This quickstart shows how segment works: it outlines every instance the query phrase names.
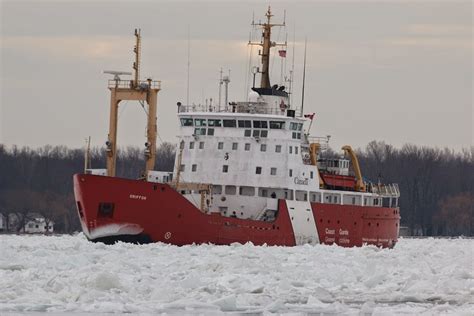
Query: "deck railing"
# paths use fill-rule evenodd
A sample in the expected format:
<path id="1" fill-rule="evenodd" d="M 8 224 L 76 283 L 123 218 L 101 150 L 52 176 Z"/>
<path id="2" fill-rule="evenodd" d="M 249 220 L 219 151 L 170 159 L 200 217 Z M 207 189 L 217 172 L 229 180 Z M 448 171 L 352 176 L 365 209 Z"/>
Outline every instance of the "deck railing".
<path id="1" fill-rule="evenodd" d="M 108 80 L 108 88 L 130 89 L 134 88 L 134 81 L 132 80 L 116 80 L 110 79 L 112 80 Z M 157 89 L 157 90 L 161 89 L 161 81 L 151 80 L 140 80 L 135 88 L 139 90 L 142 89 L 146 90 L 146 89 L 150 88 L 151 89 Z"/>
<path id="2" fill-rule="evenodd" d="M 367 188 L 369 192 L 375 193 L 381 195 L 381 196 L 398 197 L 400 196 L 400 192 L 398 184 L 394 183 L 395 184 L 368 184 Z"/>
<path id="3" fill-rule="evenodd" d="M 222 106 L 205 104 L 183 105 L 178 105 L 178 112 L 181 113 L 206 112 L 207 113 L 238 113 L 261 114 L 267 114 L 272 115 L 287 116 L 287 111 L 280 108 L 255 107 L 247 106 L 238 103 L 234 105 Z"/>

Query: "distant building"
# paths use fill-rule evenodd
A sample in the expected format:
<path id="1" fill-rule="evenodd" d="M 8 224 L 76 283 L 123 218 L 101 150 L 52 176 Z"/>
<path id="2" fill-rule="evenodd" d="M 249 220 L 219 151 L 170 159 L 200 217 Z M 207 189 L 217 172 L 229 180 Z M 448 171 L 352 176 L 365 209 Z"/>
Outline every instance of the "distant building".
<path id="1" fill-rule="evenodd" d="M 34 217 L 36 218 L 30 220 L 26 222 L 24 229 L 25 234 L 26 233 L 38 233 L 42 234 L 46 233 L 50 233 L 54 232 L 54 224 L 51 220 L 49 223 L 46 223 L 45 218 L 41 217 Z"/>

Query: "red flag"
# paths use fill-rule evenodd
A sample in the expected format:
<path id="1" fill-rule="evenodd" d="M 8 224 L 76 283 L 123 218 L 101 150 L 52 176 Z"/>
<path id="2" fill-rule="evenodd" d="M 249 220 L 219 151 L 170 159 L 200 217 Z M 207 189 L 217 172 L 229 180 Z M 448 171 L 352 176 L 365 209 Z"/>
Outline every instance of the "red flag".
<path id="1" fill-rule="evenodd" d="M 286 50 L 279 50 L 278 52 L 280 57 L 286 58 Z"/>
<path id="2" fill-rule="evenodd" d="M 304 116 L 305 118 L 309 118 L 310 120 L 314 120 L 313 119 L 315 115 L 315 113 L 310 113 L 312 114 L 305 114 Z"/>

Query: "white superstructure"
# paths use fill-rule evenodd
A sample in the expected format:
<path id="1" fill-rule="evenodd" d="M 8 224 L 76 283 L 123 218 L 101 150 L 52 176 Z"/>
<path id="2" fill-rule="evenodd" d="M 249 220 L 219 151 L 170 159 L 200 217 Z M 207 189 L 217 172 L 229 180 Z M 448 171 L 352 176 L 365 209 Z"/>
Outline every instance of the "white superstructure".
<path id="1" fill-rule="evenodd" d="M 176 188 L 190 201 L 205 212 L 218 212 L 225 216 L 266 220 L 273 219 L 278 208 L 277 201 L 282 198 L 295 207 L 304 209 L 311 202 L 376 206 L 383 205 L 383 197 L 373 192 L 367 192 L 365 188 L 357 189 L 354 177 L 349 176 L 349 160 L 343 158 L 321 161 L 321 168 L 332 184 L 327 186 L 319 170 L 314 148 L 324 149 L 309 136 L 309 128 L 305 131 L 302 125 L 309 120 L 296 114 L 289 103 L 289 94 L 284 86 L 270 85 L 269 72 L 269 60 L 270 48 L 277 45 L 269 40 L 271 27 L 278 25 L 270 23 L 271 13 L 269 9 L 266 15 L 269 22 L 257 24 L 263 28 L 263 40 L 259 43 L 249 43 L 261 46 L 262 67 L 260 87 L 253 87 L 247 102 L 227 102 L 227 92 L 225 104 L 183 105 L 178 102 L 178 116 L 180 124 L 180 135 L 173 176 L 157 173 L 147 175 L 149 180 L 158 182 L 165 177 L 172 178 Z M 212 190 L 204 195 L 203 190 L 198 189 L 200 184 L 211 185 Z M 393 204 L 392 197 L 396 200 L 398 189 L 394 187 L 395 193 L 386 203 Z M 302 240 L 315 240 L 313 236 L 308 236 L 302 231 Z M 353 185 L 357 190 L 350 190 L 350 185 L 345 185 L 352 180 Z M 311 222 L 315 219 L 305 218 L 306 222 Z M 342 181 L 344 185 L 333 185 L 338 182 Z M 361 176 L 358 185 L 363 185 Z M 179 186 L 180 183 L 191 185 Z"/>

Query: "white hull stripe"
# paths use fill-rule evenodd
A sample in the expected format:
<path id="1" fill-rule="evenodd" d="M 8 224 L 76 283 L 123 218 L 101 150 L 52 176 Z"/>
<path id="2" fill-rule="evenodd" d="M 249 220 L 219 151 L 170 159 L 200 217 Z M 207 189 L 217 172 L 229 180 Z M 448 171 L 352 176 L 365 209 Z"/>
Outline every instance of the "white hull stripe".
<path id="1" fill-rule="evenodd" d="M 286 203 L 295 237 L 295 241 L 296 245 L 308 244 L 316 244 L 320 243 L 317 228 L 313 214 L 310 202 L 306 201 L 297 201 L 287 200 Z"/>

